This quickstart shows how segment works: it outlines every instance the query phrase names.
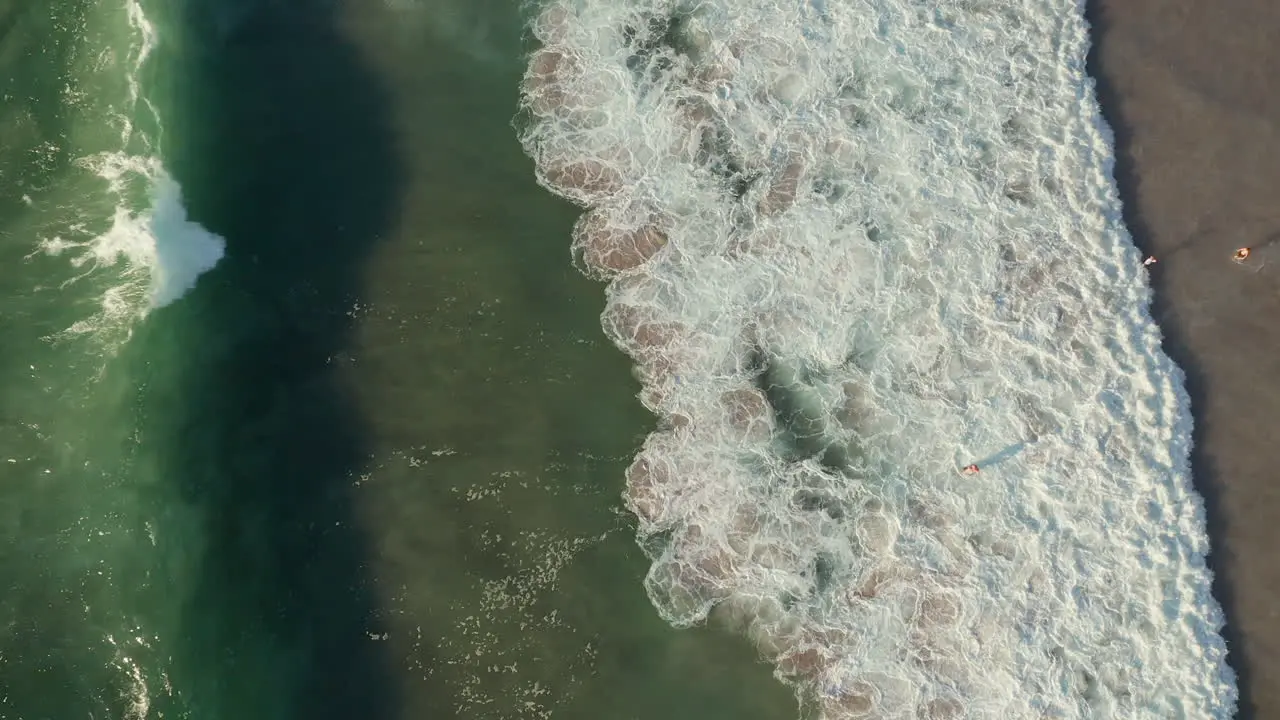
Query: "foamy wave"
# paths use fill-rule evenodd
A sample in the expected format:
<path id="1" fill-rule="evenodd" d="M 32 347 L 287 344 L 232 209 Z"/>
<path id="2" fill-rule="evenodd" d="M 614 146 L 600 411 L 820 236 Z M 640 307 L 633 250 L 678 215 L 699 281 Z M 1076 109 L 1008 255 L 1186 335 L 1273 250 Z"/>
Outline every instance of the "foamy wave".
<path id="1" fill-rule="evenodd" d="M 155 158 L 139 159 L 117 154 L 91 159 L 90 164 L 100 176 L 108 180 L 113 193 L 122 198 L 130 177 L 143 180 L 149 187 L 151 203 L 147 211 L 135 215 L 119 207 L 111 230 L 90 243 L 91 256 L 100 261 L 126 260 L 131 268 L 147 275 L 145 303 L 140 309 L 152 309 L 164 306 L 178 299 L 194 286 L 198 277 L 215 266 L 225 251 L 225 241 L 187 218 L 179 185 Z"/>
<path id="2" fill-rule="evenodd" d="M 58 337 L 94 335 L 111 344 L 127 336 L 132 324 L 154 309 L 170 304 L 193 288 L 199 276 L 215 266 L 225 251 L 225 240 L 188 220 L 178 184 L 167 172 L 157 154 L 158 140 L 139 130 L 135 121 L 142 113 L 152 115 L 146 125 L 160 127 L 158 112 L 142 91 L 138 77 L 156 44 L 156 32 L 138 3 L 131 0 L 122 6 L 98 6 L 93 19 L 100 30 L 84 42 L 96 59 L 77 81 L 104 92 L 93 97 L 68 89 L 68 97 L 76 99 L 67 109 L 80 122 L 119 127 L 118 143 L 107 143 L 117 149 L 85 155 L 76 164 L 94 179 L 84 184 L 74 172 L 66 181 L 68 193 L 80 194 L 73 208 L 53 197 L 48 204 L 28 200 L 28 205 L 62 216 L 59 233 L 42 239 L 35 254 L 68 255 L 75 274 L 61 283 L 61 291 L 87 280 L 100 299 L 100 309 L 65 329 Z M 110 213 L 110 226 L 98 233 L 105 209 Z"/>
<path id="3" fill-rule="evenodd" d="M 127 688 L 122 699 L 127 703 L 125 711 L 127 720 L 147 720 L 151 706 L 151 695 L 148 689 L 147 680 L 142 666 L 133 655 L 140 652 L 151 651 L 151 638 L 138 634 L 121 642 L 109 634 L 105 638 L 116 650 L 115 666 L 124 676 Z M 135 629 L 136 633 L 140 633 L 141 629 Z"/>
<path id="4" fill-rule="evenodd" d="M 152 310 L 174 302 L 194 286 L 198 277 L 216 265 L 225 251 L 225 240 L 187 219 L 180 188 L 157 159 L 132 157 L 123 153 L 109 153 L 85 159 L 82 164 L 107 182 L 109 194 L 118 201 L 110 226 L 105 232 L 84 240 L 66 240 L 58 236 L 41 240 L 39 250 L 50 255 L 69 254 L 77 274 L 61 284 L 65 288 L 86 278 L 106 274 L 99 312 L 69 327 L 65 333 L 73 335 L 97 332 L 106 328 L 126 327 Z M 138 188 L 150 194 L 150 207 L 140 212 L 131 211 L 129 197 Z"/>
<path id="5" fill-rule="evenodd" d="M 636 360 L 645 404 L 666 419 L 628 471 L 626 501 L 654 563 L 645 582 L 656 608 L 674 625 L 695 624 L 714 611 L 740 625 L 824 718 L 940 718 L 1229 717 L 1237 702 L 1207 568 L 1203 510 L 1187 475 L 1190 420 L 1181 374 L 1160 349 L 1139 257 L 1119 219 L 1107 144 L 1084 67 L 1088 33 L 1076 2 L 970 2 L 943 9 L 891 0 L 779 3 L 769 0 L 627 3 L 583 0 L 547 4 L 532 28 L 544 47 L 531 58 L 523 89 L 522 141 L 545 188 L 589 208 L 573 233 L 574 258 L 586 273 L 610 280 L 604 330 Z M 971 462 L 983 467 L 975 477 L 957 471 Z"/>

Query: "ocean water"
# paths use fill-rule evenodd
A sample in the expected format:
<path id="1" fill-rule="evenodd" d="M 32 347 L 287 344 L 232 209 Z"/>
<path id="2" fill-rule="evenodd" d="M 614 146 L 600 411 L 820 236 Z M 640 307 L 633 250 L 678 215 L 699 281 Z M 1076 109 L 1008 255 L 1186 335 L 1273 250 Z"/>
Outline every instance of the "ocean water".
<path id="1" fill-rule="evenodd" d="M 580 270 L 608 283 L 601 321 L 605 332 L 634 362 L 643 404 L 662 419 L 628 468 L 625 500 L 651 564 L 644 583 L 657 613 L 677 628 L 721 619 L 749 637 L 815 716 L 826 718 L 1227 718 L 1235 711 L 1236 691 L 1221 637 L 1222 611 L 1211 596 L 1203 509 L 1188 476 L 1191 419 L 1181 371 L 1162 353 L 1141 258 L 1122 225 L 1111 170 L 1113 150 L 1084 67 L 1089 40 L 1079 2 L 980 0 L 935 5 L 901 0 L 677 1 L 559 0 L 542 5 L 531 27 L 541 45 L 526 66 L 518 131 L 544 188 L 587 209 L 569 239 Z"/>
<path id="2" fill-rule="evenodd" d="M 628 364 L 599 332 L 601 289 L 572 270 L 564 248 L 577 211 L 540 190 L 512 127 L 527 47 L 526 14 L 516 3 L 195 1 L 163 2 L 0 2 L 0 576 L 0 718 L 751 718 L 792 717 L 796 701 L 744 639 L 724 629 L 677 630 L 653 613 L 641 581 L 647 564 L 620 501 L 626 465 L 654 419 L 636 401 Z"/>
<path id="3" fill-rule="evenodd" d="M 0 1 L 0 577 L 0 718 L 698 718 L 1229 718 L 1236 698 L 1204 562 L 1203 512 L 1185 467 L 1190 421 L 1179 371 L 1161 354 L 1140 260 L 1118 219 L 1109 142 L 1083 71 L 1087 34 L 1076 3 L 965 1 L 939 9 L 912 2 L 519 2 L 504 0 L 177 0 Z"/>
<path id="4" fill-rule="evenodd" d="M 168 618 L 144 615 L 164 586 L 153 570 L 164 562 L 157 554 L 154 515 L 161 495 L 139 457 L 131 407 L 136 381 L 114 361 L 142 320 L 176 300 L 222 257 L 225 241 L 186 218 L 181 190 L 160 159 L 161 123 L 140 85 L 143 69 L 155 45 L 155 31 L 136 3 L 7 3 L 0 4 L 0 251 L 0 388 L 0 567 L 7 585 L 0 609 L 0 715 L 7 717 L 145 717 L 167 684 L 157 634 Z"/>

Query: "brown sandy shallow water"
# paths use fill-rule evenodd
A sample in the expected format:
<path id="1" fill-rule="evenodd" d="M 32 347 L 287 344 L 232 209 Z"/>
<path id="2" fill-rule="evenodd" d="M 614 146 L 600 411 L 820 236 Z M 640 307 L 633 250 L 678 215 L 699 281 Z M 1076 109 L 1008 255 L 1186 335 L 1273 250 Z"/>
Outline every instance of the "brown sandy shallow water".
<path id="1" fill-rule="evenodd" d="M 1224 606 L 1229 626 L 1224 631 L 1241 690 L 1239 718 L 1280 718 L 1280 503 L 1280 440 L 1275 429 L 1280 413 L 1280 41 L 1280 4 L 1259 0 L 1090 0 L 1088 10 L 1094 33 L 1089 72 L 1096 78 L 1104 115 L 1116 132 L 1117 173 L 1126 221 L 1140 249 L 1159 258 L 1151 273 L 1156 295 L 1153 311 L 1164 332 L 1166 350 L 1186 372 L 1195 420 L 1193 472 L 1206 503 L 1213 546 L 1214 592 Z M 1232 263 L 1231 254 L 1240 246 L 1254 249 L 1247 263 Z"/>

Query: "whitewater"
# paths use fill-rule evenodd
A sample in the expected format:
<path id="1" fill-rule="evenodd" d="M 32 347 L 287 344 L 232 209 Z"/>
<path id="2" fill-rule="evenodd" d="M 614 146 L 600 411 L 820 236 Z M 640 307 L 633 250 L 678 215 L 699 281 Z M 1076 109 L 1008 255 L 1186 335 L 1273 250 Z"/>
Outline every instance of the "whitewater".
<path id="1" fill-rule="evenodd" d="M 84 336 L 109 349 L 128 339 L 134 325 L 151 311 L 174 302 L 194 287 L 199 276 L 216 266 L 225 251 L 225 240 L 188 219 L 180 187 L 164 167 L 160 150 L 163 127 L 159 111 L 143 91 L 139 80 L 159 38 L 138 2 L 95 4 L 80 31 L 79 62 L 70 69 L 63 99 L 67 113 L 85 128 L 61 138 L 69 147 L 60 150 L 79 154 L 73 165 L 86 180 L 77 179 L 22 198 L 38 220 L 35 249 L 25 257 L 29 263 L 42 255 L 67 257 L 73 272 L 58 282 L 34 288 L 66 296 L 69 289 L 85 281 L 97 298 L 95 306 L 70 326 L 47 339 L 54 342 Z M 96 137 L 102 129 L 116 129 L 117 136 Z"/>
<path id="2" fill-rule="evenodd" d="M 7 710 L 55 716 L 79 704 L 105 716 L 139 720 L 156 716 L 152 701 L 172 693 L 169 681 L 174 634 L 142 602 L 156 576 L 172 582 L 173 566 L 154 576 L 137 569 L 162 567 L 153 520 L 158 485 L 146 473 L 139 430 L 142 377 L 129 372 L 130 359 L 118 355 L 148 313 L 179 300 L 224 256 L 225 240 L 188 219 L 179 184 L 166 170 L 161 154 L 163 119 L 148 95 L 156 86 L 147 66 L 161 38 L 136 1 L 94 0 L 81 3 L 28 3 L 1 14 L 5 69 L 0 117 L 7 143 L 0 143 L 0 248 L 12 266 L 4 279 L 4 345 L 0 355 L 0 442 L 7 518 L 0 528 L 11 551 L 4 556 L 10 613 L 2 619 L 6 686 L 1 703 Z"/>
<path id="3" fill-rule="evenodd" d="M 1162 351 L 1141 259 L 1122 223 L 1112 172 L 1114 151 L 1085 68 L 1089 30 L 1076 0 L 962 0 L 936 7 L 908 0 L 637 0 L 559 0 L 540 6 L 531 30 L 540 44 L 525 75 L 518 129 L 543 187 L 586 208 L 572 238 L 573 260 L 585 273 L 609 282 L 602 324 L 609 337 L 635 360 L 642 402 L 662 419 L 627 472 L 625 498 L 652 566 L 644 583 L 657 610 L 676 627 L 719 618 L 748 634 L 811 713 L 824 718 L 1229 718 L 1236 707 L 1235 677 L 1225 662 L 1221 609 L 1210 593 L 1204 510 L 1188 472 L 1191 420 L 1182 373 Z"/>

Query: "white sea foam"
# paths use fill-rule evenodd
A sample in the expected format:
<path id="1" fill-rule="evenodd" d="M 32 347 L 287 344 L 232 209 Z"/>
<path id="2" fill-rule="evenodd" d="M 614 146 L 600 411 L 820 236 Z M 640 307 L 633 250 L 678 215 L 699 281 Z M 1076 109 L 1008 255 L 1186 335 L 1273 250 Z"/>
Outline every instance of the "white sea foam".
<path id="1" fill-rule="evenodd" d="M 532 28 L 544 47 L 532 57 L 524 86 L 522 140 L 548 190 L 591 208 L 573 234 L 574 255 L 586 272 L 610 280 L 605 331 L 637 361 L 645 404 L 667 419 L 628 471 L 626 498 L 653 563 L 645 584 L 662 617 L 679 626 L 701 622 L 713 611 L 739 624 L 825 718 L 1227 718 L 1235 709 L 1236 691 L 1220 634 L 1222 612 L 1211 594 L 1202 503 L 1191 486 L 1187 464 L 1191 421 L 1181 373 L 1162 352 L 1139 256 L 1119 218 L 1109 140 L 1083 67 L 1089 38 L 1078 1 L 966 0 L 941 7 L 901 0 L 698 0 L 560 0 L 544 7 Z M 957 472 L 971 461 L 983 467 L 976 477 Z"/>
<path id="2" fill-rule="evenodd" d="M 40 240 L 39 249 L 49 255 L 68 255 L 77 274 L 61 284 L 62 289 L 91 276 L 102 290 L 100 310 L 68 327 L 62 336 L 95 334 L 112 343 L 122 336 L 105 330 L 124 329 L 125 336 L 134 322 L 152 310 L 174 302 L 194 286 L 198 277 L 215 266 L 225 251 L 225 240 L 188 219 L 179 185 L 164 168 L 157 149 L 159 138 L 147 136 L 134 122 L 140 113 L 149 113 L 158 129 L 160 122 L 157 110 L 140 88 L 139 76 L 156 44 L 156 32 L 137 2 L 130 1 L 122 7 L 98 7 L 104 38 L 98 41 L 105 48 L 114 47 L 117 34 L 127 38 L 123 54 L 104 49 L 79 81 L 93 85 L 97 76 L 123 78 L 124 97 L 102 96 L 89 103 L 82 93 L 68 93 L 75 100 L 70 110 L 78 111 L 90 125 L 97 122 L 95 102 L 100 104 L 112 127 L 120 128 L 118 149 L 83 156 L 76 164 L 98 178 L 87 199 L 89 207 L 101 207 L 100 197 L 113 206 L 109 228 L 100 233 L 89 229 L 95 224 L 83 210 L 74 214 L 77 220 L 62 228 L 62 233 Z"/>
<path id="3" fill-rule="evenodd" d="M 39 247 L 47 254 L 58 255 L 69 252 L 77 275 L 63 283 L 63 287 L 101 271 L 112 272 L 112 280 L 102 296 L 100 313 L 73 325 L 67 332 L 78 334 L 129 323 L 152 310 L 172 303 L 192 288 L 200 275 L 216 265 L 225 250 L 225 240 L 187 219 L 179 187 L 157 159 L 132 157 L 123 153 L 109 153 L 85 159 L 84 164 L 107 182 L 109 193 L 118 200 L 110 228 L 84 241 L 69 241 L 57 236 L 42 240 Z M 131 211 L 129 199 L 131 186 L 140 184 L 148 188 L 151 205 L 142 211 Z"/>

